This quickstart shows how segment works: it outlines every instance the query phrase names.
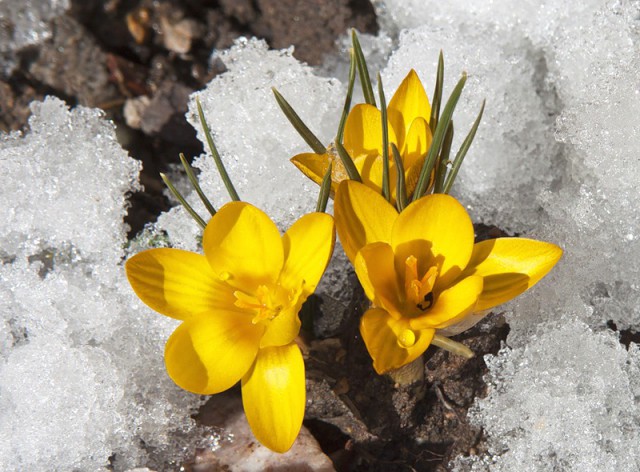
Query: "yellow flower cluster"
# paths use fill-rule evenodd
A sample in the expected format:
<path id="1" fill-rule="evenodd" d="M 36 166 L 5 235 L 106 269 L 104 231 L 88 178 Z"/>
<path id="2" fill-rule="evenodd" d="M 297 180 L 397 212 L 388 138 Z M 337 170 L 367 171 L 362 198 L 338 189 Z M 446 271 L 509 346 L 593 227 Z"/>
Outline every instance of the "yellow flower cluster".
<path id="1" fill-rule="evenodd" d="M 158 313 L 183 321 L 166 343 L 165 360 L 168 374 L 180 387 L 198 394 L 216 394 L 241 382 L 243 404 L 249 424 L 260 442 L 276 452 L 288 451 L 301 428 L 305 405 L 305 378 L 303 358 L 295 341 L 300 329 L 299 310 L 309 295 L 313 293 L 331 257 L 335 240 L 334 219 L 325 213 L 307 213 L 282 235 L 267 215 L 250 204 L 237 201 L 224 205 L 207 223 L 202 242 L 204 255 L 169 248 L 145 250 L 126 262 L 127 277 L 139 298 Z M 490 309 L 517 296 L 538 282 L 558 261 L 563 251 L 553 244 L 521 238 L 501 238 L 474 244 L 474 227 L 463 205 L 447 194 L 431 194 L 415 200 L 399 213 L 394 204 L 397 188 L 391 186 L 391 202 L 381 196 L 383 172 L 382 114 L 374 105 L 358 104 L 349 112 L 344 131 L 344 145 L 361 176 L 362 183 L 347 179 L 343 165 L 332 153 L 296 155 L 291 161 L 319 185 L 331 164 L 336 232 L 372 305 L 361 318 L 360 331 L 378 374 L 391 371 L 418 359 L 435 339 L 458 334 L 478 322 Z M 429 101 L 416 72 L 409 72 L 387 107 L 389 141 L 400 150 L 408 195 L 412 193 L 432 141 Z M 395 182 L 396 167 L 390 165 L 390 182 Z"/>

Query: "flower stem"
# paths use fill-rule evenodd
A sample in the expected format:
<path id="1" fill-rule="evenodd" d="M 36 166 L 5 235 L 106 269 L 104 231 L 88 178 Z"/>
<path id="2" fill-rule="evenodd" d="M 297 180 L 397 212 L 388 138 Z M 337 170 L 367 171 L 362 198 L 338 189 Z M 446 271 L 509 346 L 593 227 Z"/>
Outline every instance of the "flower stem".
<path id="1" fill-rule="evenodd" d="M 387 375 L 399 386 L 407 386 L 415 383 L 424 381 L 424 361 L 422 355 L 412 362 L 392 371 L 387 372 Z"/>
<path id="2" fill-rule="evenodd" d="M 433 339 L 431 343 L 436 346 L 446 350 L 454 354 L 459 355 L 465 358 L 469 359 L 475 356 L 474 352 L 464 344 L 454 341 L 447 337 L 436 334 Z"/>

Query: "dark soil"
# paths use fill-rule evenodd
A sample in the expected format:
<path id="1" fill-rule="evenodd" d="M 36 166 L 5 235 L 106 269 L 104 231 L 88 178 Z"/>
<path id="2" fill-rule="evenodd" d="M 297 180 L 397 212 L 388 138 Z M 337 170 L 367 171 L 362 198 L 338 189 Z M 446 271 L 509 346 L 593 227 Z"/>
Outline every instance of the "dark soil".
<path id="1" fill-rule="evenodd" d="M 184 118 L 189 94 L 201 88 L 222 69 L 208 63 L 212 50 L 228 48 L 238 36 L 259 36 L 276 49 L 294 44 L 296 58 L 318 65 L 325 54 L 334 52 L 334 40 L 349 28 L 376 34 L 377 24 L 373 9 L 368 0 L 73 0 L 69 14 L 52 22 L 53 37 L 41 46 L 20 51 L 20 65 L 9 78 L 0 76 L 0 128 L 6 131 L 26 129 L 30 102 L 48 95 L 56 95 L 69 103 L 102 108 L 116 124 L 122 146 L 145 166 L 141 177 L 145 190 L 132 196 L 128 220 L 132 236 L 169 206 L 162 192 L 164 187 L 157 174 L 178 161 L 180 151 L 190 158 L 202 152 L 202 147 Z M 482 376 L 487 372 L 482 355 L 497 352 L 509 329 L 500 316 L 490 315 L 482 328 L 476 327 L 456 337 L 476 351 L 476 358 L 464 361 L 432 346 L 426 353 L 416 381 L 405 385 L 375 373 L 356 327 L 365 300 L 356 294 L 349 315 L 337 330 L 323 339 L 308 339 L 306 353 L 310 404 L 305 423 L 340 471 L 446 470 L 447 462 L 458 454 L 482 451 L 482 432 L 467 422 L 466 413 L 475 398 L 486 394 Z M 501 235 L 496 228 L 477 227 L 479 239 Z M 124 113 L 125 104 L 144 104 L 136 113 Z"/>

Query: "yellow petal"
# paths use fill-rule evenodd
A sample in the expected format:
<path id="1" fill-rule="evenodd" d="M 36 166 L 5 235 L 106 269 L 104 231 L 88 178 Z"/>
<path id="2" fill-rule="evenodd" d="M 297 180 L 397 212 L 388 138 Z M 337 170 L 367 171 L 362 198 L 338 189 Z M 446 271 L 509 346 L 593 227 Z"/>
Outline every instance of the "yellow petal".
<path id="1" fill-rule="evenodd" d="M 332 253 L 335 241 L 334 219 L 326 213 L 311 213 L 305 215 L 295 222 L 282 237 L 285 262 L 279 280 L 281 286 L 293 289 L 303 288 L 304 298 L 313 293 L 325 270 Z"/>
<path id="2" fill-rule="evenodd" d="M 422 165 L 423 159 L 432 143 L 432 136 L 428 121 L 421 117 L 417 117 L 411 124 L 401 153 L 403 160 L 405 171 L 411 167 L 417 165 Z"/>
<path id="3" fill-rule="evenodd" d="M 285 346 L 260 349 L 254 367 L 242 378 L 242 396 L 245 413 L 253 434 L 263 445 L 276 452 L 283 453 L 290 449 L 299 433 L 304 415 L 306 396 L 304 363 L 299 348 L 293 343 Z"/>
<path id="4" fill-rule="evenodd" d="M 387 108 L 388 118 L 399 140 L 398 146 L 401 150 L 406 137 L 409 131 L 410 126 L 416 118 L 421 117 L 428 123 L 430 118 L 431 109 L 427 95 L 422 84 L 415 71 L 412 69 L 402 82 L 389 103 Z"/>
<path id="5" fill-rule="evenodd" d="M 360 156 L 365 155 L 381 156 L 383 145 L 381 111 L 372 105 L 366 104 L 357 104 L 350 112 L 345 123 L 344 134 L 344 146 L 354 159 Z M 388 133 L 389 143 L 398 143 L 393 127 L 388 123 Z"/>
<path id="6" fill-rule="evenodd" d="M 300 330 L 301 324 L 298 314 L 306 297 L 299 297 L 293 304 L 285 309 L 274 319 L 267 324 L 265 332 L 260 341 L 260 348 L 264 348 L 274 346 L 282 346 L 291 343 L 298 335 Z"/>
<path id="7" fill-rule="evenodd" d="M 365 185 L 354 181 L 347 180 L 340 184 L 334 200 L 334 212 L 337 231 L 346 254 L 353 264 L 358 251 L 367 244 L 380 241 L 389 242 L 391 237 L 391 230 L 394 222 L 398 215 L 396 209 L 379 194 Z"/>
<path id="8" fill-rule="evenodd" d="M 195 314 L 209 312 L 218 308 L 223 308 L 233 305 L 235 300 L 229 287 L 218 278 L 209 265 L 205 256 L 177 249 L 159 248 L 144 251 L 131 257 L 125 264 L 126 274 L 133 289 L 140 299 L 154 310 L 164 315 L 178 319 L 186 319 Z"/>
<path id="9" fill-rule="evenodd" d="M 562 255 L 562 249 L 555 245 L 550 243 L 523 238 L 499 238 L 481 242 L 475 245 L 471 259 L 463 275 L 477 275 L 484 278 L 484 287 L 478 303 L 477 310 L 483 310 L 491 308 L 512 299 L 534 285 L 552 269 Z"/>
<path id="10" fill-rule="evenodd" d="M 376 307 L 381 307 L 390 312 L 391 316 L 399 317 L 401 309 L 400 292 L 394 266 L 394 254 L 391 247 L 388 243 L 378 242 L 367 245 L 359 251 L 356 257 L 354 267 L 359 280 L 367 296 L 373 303 Z"/>
<path id="11" fill-rule="evenodd" d="M 323 177 L 327 170 L 330 160 L 329 154 L 324 154 L 320 155 L 315 153 L 302 153 L 291 158 L 291 162 L 306 176 L 319 185 L 321 185 Z"/>
<path id="12" fill-rule="evenodd" d="M 168 374 L 178 386 L 193 393 L 208 395 L 221 392 L 236 384 L 249 369 L 254 361 L 258 350 L 259 341 L 264 327 L 251 324 L 251 316 L 234 312 L 218 311 L 207 316 L 202 316 L 185 321 L 172 334 L 165 347 L 165 362 Z"/>
<path id="13" fill-rule="evenodd" d="M 276 226 L 267 215 L 257 208 L 245 202 L 232 202 L 223 206 L 211 219 L 204 231 L 203 244 L 204 251 L 214 272 L 234 286 L 252 294 L 258 285 L 275 283 L 282 269 L 284 258 L 281 236 Z"/>
<path id="14" fill-rule="evenodd" d="M 423 197 L 409 205 L 398 217 L 393 226 L 391 243 L 398 260 L 403 262 L 409 256 L 413 255 L 418 259 L 419 273 L 425 273 L 428 268 L 434 265 L 439 266 L 439 274 L 436 284 L 436 290 L 442 290 L 449 287 L 467 265 L 473 250 L 474 232 L 471 220 L 463 206 L 453 197 L 443 194 L 434 194 Z"/>
<path id="15" fill-rule="evenodd" d="M 408 196 L 412 195 L 418 180 L 427 153 L 432 141 L 432 135 L 428 122 L 424 118 L 418 117 L 411 123 L 403 149 L 401 152 L 405 173 L 405 182 Z M 433 171 L 431 178 L 432 181 L 436 172 Z M 432 182 L 428 185 L 431 187 Z"/>
<path id="16" fill-rule="evenodd" d="M 377 373 L 381 374 L 408 364 L 420 356 L 428 347 L 435 333 L 435 329 L 413 330 L 410 326 L 407 318 L 397 319 L 390 316 L 385 310 L 378 308 L 373 308 L 364 313 L 360 323 L 360 331 L 368 351 L 373 360 L 373 366 Z"/>
<path id="17" fill-rule="evenodd" d="M 451 287 L 440 293 L 433 306 L 426 311 L 423 315 L 411 319 L 411 327 L 415 329 L 434 328 L 441 329 L 457 323 L 473 313 L 483 286 L 483 281 L 482 277 L 476 276 L 470 276 L 463 279 Z"/>

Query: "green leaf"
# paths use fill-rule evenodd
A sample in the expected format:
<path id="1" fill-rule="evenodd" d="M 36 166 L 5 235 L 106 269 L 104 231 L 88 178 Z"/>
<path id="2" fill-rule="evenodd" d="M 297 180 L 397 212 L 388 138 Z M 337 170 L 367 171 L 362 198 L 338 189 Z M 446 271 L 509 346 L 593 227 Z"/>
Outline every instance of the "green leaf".
<path id="1" fill-rule="evenodd" d="M 386 100 L 384 94 L 382 80 L 379 72 L 377 75 L 378 89 L 381 106 L 382 135 L 383 139 L 382 153 L 383 165 L 382 188 L 382 194 L 385 199 L 390 202 L 391 198 L 389 170 L 389 160 L 388 149 L 389 145 Z"/>
<path id="2" fill-rule="evenodd" d="M 408 202 L 405 179 L 405 172 L 403 163 L 398 149 L 394 142 L 391 145 L 394 161 L 397 171 L 396 198 L 396 206 L 399 212 L 403 211 L 406 206 L 407 206 Z"/>
<path id="3" fill-rule="evenodd" d="M 321 185 L 316 208 L 316 212 L 326 212 L 326 208 L 331 190 L 331 186 L 332 180 L 331 181 L 332 167 L 333 163 L 330 161 L 327 171 L 324 176 Z"/>
<path id="4" fill-rule="evenodd" d="M 199 99 L 196 98 L 197 109 L 200 121 L 208 143 L 209 148 L 215 163 L 220 176 L 230 196 L 233 201 L 239 201 L 240 199 L 226 170 L 214 142 L 208 125 L 205 119 L 204 114 Z"/>
<path id="5" fill-rule="evenodd" d="M 326 153 L 326 148 L 322 143 L 305 124 L 296 112 L 281 94 L 273 86 L 272 90 L 278 104 L 285 115 L 294 128 L 316 154 L 322 154 Z"/>
<path id="6" fill-rule="evenodd" d="M 186 159 L 183 153 L 180 153 L 179 156 L 182 164 L 184 168 L 190 182 L 194 188 L 203 203 L 209 212 L 211 216 L 215 215 L 216 211 L 202 190 L 197 179 L 196 178 L 190 165 Z"/>
<path id="7" fill-rule="evenodd" d="M 188 203 L 171 182 L 165 174 L 160 173 L 160 177 L 175 197 L 185 208 L 192 217 L 201 227 L 203 229 L 206 227 L 206 223 Z"/>
<path id="8" fill-rule="evenodd" d="M 355 80 L 355 75 L 356 67 L 355 56 L 352 48 L 350 51 L 350 63 L 349 76 L 348 87 L 342 114 L 339 125 L 338 132 L 336 136 L 336 140 L 342 142 L 344 134 L 344 128 L 348 114 L 350 110 L 353 91 Z"/>
<path id="9" fill-rule="evenodd" d="M 449 162 L 449 158 L 451 150 L 452 142 L 454 135 L 454 123 L 451 121 L 443 142 L 442 151 L 438 160 L 436 171 L 434 189 L 434 193 L 442 193 L 443 185 Z"/>
<path id="10" fill-rule="evenodd" d="M 347 151 L 344 147 L 340 142 L 336 140 L 335 144 L 336 150 L 342 162 L 349 179 L 357 181 L 362 182 L 361 177 L 351 157 Z"/>
<path id="11" fill-rule="evenodd" d="M 444 185 L 443 192 L 447 194 L 449 193 L 464 158 L 474 138 L 484 111 L 486 99 L 485 101 L 484 99 L 480 111 L 470 131 L 461 146 L 453 162 L 452 168 L 447 177 Z"/>
<path id="12" fill-rule="evenodd" d="M 352 28 L 352 43 L 359 75 L 361 80 L 364 98 L 366 103 L 371 105 L 376 106 L 376 103 L 370 78 L 366 61 L 357 36 L 356 30 Z"/>
<path id="13" fill-rule="evenodd" d="M 432 134 L 434 133 L 438 122 L 442 100 L 444 76 L 444 64 L 443 53 L 441 49 L 439 56 L 437 69 L 437 73 L 432 105 L 431 109 L 430 126 Z"/>
<path id="14" fill-rule="evenodd" d="M 440 151 L 443 141 L 454 111 L 463 89 L 467 78 L 466 73 L 463 73 L 461 78 L 454 89 L 445 106 L 441 117 L 436 127 L 432 143 L 425 159 L 413 196 L 413 201 L 417 200 L 426 192 L 430 177 Z"/>

